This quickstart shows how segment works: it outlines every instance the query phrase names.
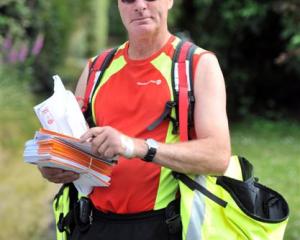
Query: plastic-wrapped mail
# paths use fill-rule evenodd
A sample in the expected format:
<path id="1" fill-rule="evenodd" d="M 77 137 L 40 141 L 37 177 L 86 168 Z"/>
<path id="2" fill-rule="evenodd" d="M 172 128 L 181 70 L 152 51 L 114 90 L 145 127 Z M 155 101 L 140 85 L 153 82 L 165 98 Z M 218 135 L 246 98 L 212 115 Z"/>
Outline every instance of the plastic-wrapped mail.
<path id="1" fill-rule="evenodd" d="M 84 150 L 89 146 L 85 146 L 75 141 L 71 147 L 67 139 L 63 138 L 65 147 L 61 151 L 62 155 L 58 156 L 52 151 L 42 152 L 43 148 L 42 137 L 46 138 L 47 143 L 50 148 L 58 145 L 49 140 L 49 136 L 44 135 L 45 131 L 49 130 L 54 132 L 53 135 L 62 134 L 73 137 L 78 138 L 88 130 L 88 127 L 75 97 L 72 92 L 66 90 L 59 76 L 53 76 L 54 82 L 54 91 L 53 95 L 41 103 L 35 106 L 34 110 L 43 128 L 42 134 L 37 133 L 34 140 L 31 140 L 26 143 L 24 153 L 24 158 L 25 162 L 35 164 L 46 167 L 55 167 L 80 173 L 80 178 L 73 182 L 78 191 L 85 195 L 89 194 L 94 186 L 109 186 L 111 166 L 100 164 L 101 160 L 87 163 L 89 161 L 97 158 L 97 156 L 92 156 Z M 89 155 L 89 160 L 86 160 L 84 154 Z M 110 169 L 106 173 L 103 169 Z M 80 149 L 76 151 L 76 146 L 78 149 L 78 145 Z"/>
<path id="2" fill-rule="evenodd" d="M 60 133 L 78 138 L 84 133 L 86 132 L 88 128 L 86 122 L 78 104 L 75 97 L 72 92 L 66 90 L 59 76 L 53 76 L 54 82 L 54 91 L 53 95 L 41 103 L 35 106 L 34 110 L 43 128 Z"/>
<path id="3" fill-rule="evenodd" d="M 82 143 L 77 139 L 43 129 L 42 129 L 36 133 L 34 138 L 26 142 L 23 156 L 25 162 L 37 165 L 41 167 L 53 167 L 80 173 L 80 178 L 74 182 L 75 187 L 83 194 L 86 195 L 90 193 L 95 186 L 109 186 L 111 173 L 113 164 L 117 162 L 116 159 L 103 159 L 95 155 L 91 150 L 91 143 Z"/>

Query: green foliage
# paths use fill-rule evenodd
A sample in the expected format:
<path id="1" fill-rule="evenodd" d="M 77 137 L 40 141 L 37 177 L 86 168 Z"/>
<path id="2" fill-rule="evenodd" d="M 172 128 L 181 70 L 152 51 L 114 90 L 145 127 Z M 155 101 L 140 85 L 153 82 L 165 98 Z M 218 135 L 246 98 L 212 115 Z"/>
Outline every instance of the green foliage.
<path id="1" fill-rule="evenodd" d="M 54 0 L 52 1 L 48 1 L 48 5 L 47 10 L 39 15 L 40 17 L 39 21 L 43 23 L 43 31 L 45 35 L 45 44 L 42 52 L 38 59 L 33 64 L 35 80 L 34 85 L 36 91 L 46 91 L 50 92 L 52 88 L 52 83 L 51 76 L 55 74 L 59 66 L 63 64 L 65 59 L 68 48 L 68 44 L 70 35 L 73 29 L 74 24 L 74 19 L 71 17 L 77 9 L 78 5 L 74 4 L 73 1 L 64 1 Z"/>
<path id="2" fill-rule="evenodd" d="M 299 16 L 300 8 L 300 2 L 296 0 L 289 0 L 287 1 L 278 1 L 275 7 L 276 11 L 280 13 L 283 17 L 282 22 L 283 20 L 284 29 L 281 34 L 282 38 L 286 40 L 287 44 L 286 51 L 282 52 L 280 56 L 277 60 L 279 64 L 286 64 L 289 71 L 296 71 L 298 76 L 300 76 L 300 70 L 299 66 L 300 60 L 300 14 Z"/>
<path id="3" fill-rule="evenodd" d="M 0 134 L 1 142 L 0 148 L 15 147 L 19 146 L 23 144 L 24 139 L 17 137 L 19 132 L 32 135 L 31 131 L 33 127 L 37 127 L 37 121 L 33 121 L 34 113 L 31 104 L 33 105 L 33 98 L 28 90 L 29 88 L 25 81 L 18 81 L 19 77 L 18 72 L 11 71 L 11 70 L 0 65 L 0 105 L 1 113 L 0 117 L 1 125 L 1 130 Z M 28 118 L 28 114 L 20 111 L 22 108 L 27 110 L 30 108 L 31 113 L 31 117 Z M 13 129 L 15 129 L 16 136 L 13 133 Z"/>
<path id="4" fill-rule="evenodd" d="M 109 36 L 113 43 L 112 45 L 118 45 L 122 42 L 126 41 L 127 39 L 127 34 L 123 24 L 121 20 L 121 18 L 119 14 L 115 14 L 120 10 L 118 10 L 118 6 L 116 2 L 110 4 L 109 11 Z"/>
<path id="5" fill-rule="evenodd" d="M 300 89 L 300 72 L 299 68 L 300 60 L 296 52 L 299 47 L 299 14 L 300 8 L 297 1 L 272 1 L 244 0 L 240 1 L 228 0 L 224 1 L 212 0 L 200 1 L 193 0 L 189 1 L 180 1 L 181 15 L 177 18 L 177 23 L 181 31 L 188 30 L 192 39 L 201 47 L 214 51 L 219 58 L 226 80 L 228 92 L 228 105 L 230 117 L 244 117 L 251 112 L 273 118 L 278 118 L 287 113 L 294 113 L 300 106 L 297 96 Z"/>
<path id="6" fill-rule="evenodd" d="M 23 148 L 25 141 L 33 137 L 34 132 L 39 126 L 38 122 L 32 108 L 35 101 L 34 97 L 31 95 L 26 81 L 20 82 L 18 72 L 13 71 L 0 65 L 0 107 L 1 111 L 0 118 L 1 123 L 0 130 L 0 198 L 2 199 L 0 208 L 1 224 L 0 239 L 13 239 L 18 240 L 25 239 L 43 239 L 47 240 L 54 239 L 53 236 L 48 238 L 49 232 L 49 224 L 52 218 L 49 201 L 53 197 L 54 191 L 47 182 L 43 180 L 35 167 L 24 163 L 22 158 Z"/>
<path id="7" fill-rule="evenodd" d="M 87 23 L 89 27 L 87 30 L 87 56 L 94 56 L 104 49 L 106 46 L 107 39 L 108 35 L 108 11 L 110 3 L 110 1 L 108 0 L 103 0 L 101 1 L 95 0 L 91 1 L 89 1 L 89 8 L 87 18 Z"/>
<path id="8" fill-rule="evenodd" d="M 279 118 L 286 114 L 299 114 L 300 104 L 297 97 L 300 88 L 299 84 L 300 74 L 300 20 L 299 15 L 300 9 L 299 0 L 275 1 L 243 0 L 239 1 L 229 0 L 224 1 L 214 0 L 176 0 L 169 16 L 169 28 L 174 33 L 179 32 L 193 39 L 199 46 L 214 51 L 219 58 L 225 77 L 228 90 L 228 104 L 230 117 L 245 117 L 249 113 L 259 114 L 272 118 Z M 85 62 L 85 58 L 96 54 L 106 47 L 107 37 L 109 37 L 109 47 L 117 45 L 126 40 L 127 36 L 119 16 L 116 2 L 97 0 L 92 1 L 74 0 L 59 1 L 27 0 L 2 0 L 0 4 L 0 44 L 1 52 L 0 63 L 9 65 L 13 71 L 19 71 L 20 79 L 31 79 L 31 89 L 37 92 L 49 92 L 52 88 L 52 81 L 51 76 L 56 73 L 61 74 L 64 80 L 75 82 Z M 30 54 L 38 37 L 42 38 L 43 44 L 40 55 Z M 29 53 L 25 61 L 19 59 L 21 50 L 27 48 Z M 10 50 L 2 48 L 10 37 L 12 45 Z M 10 63 L 10 59 L 18 59 Z"/>
<path id="9" fill-rule="evenodd" d="M 2 13 L 5 13 L 0 15 L 0 27 L 1 39 L 2 43 L 3 41 L 4 36 L 8 33 L 17 38 L 25 38 L 26 32 L 26 28 L 28 28 L 32 20 L 32 16 L 31 16 L 29 7 L 27 6 L 26 5 L 24 0 L 19 1 L 15 1 L 11 0 L 0 4 L 0 8 Z"/>
<path id="10" fill-rule="evenodd" d="M 278 1 L 276 6 L 275 6 L 277 11 L 279 12 L 284 16 L 283 21 L 285 28 L 282 35 L 283 37 L 289 40 L 288 47 L 288 48 L 292 50 L 300 47 L 300 39 L 299 41 L 300 33 L 300 15 L 299 17 L 300 6 L 299 1 L 295 0 L 290 0 L 288 1 L 280 2 Z"/>
<path id="11" fill-rule="evenodd" d="M 0 59 L 3 63 L 10 66 L 10 68 L 23 74 L 24 70 L 30 75 L 30 78 L 25 77 L 25 79 L 31 79 L 31 88 L 35 91 L 51 91 L 52 87 L 52 83 L 51 76 L 56 73 L 57 69 L 64 64 L 68 49 L 68 46 L 71 34 L 74 29 L 74 20 L 75 16 L 87 11 L 87 5 L 86 1 L 76 0 L 59 1 L 59 0 L 48 1 L 38 0 L 34 1 L 28 0 L 11 0 L 0 4 L 0 43 L 3 49 L 2 60 Z M 21 50 L 27 47 L 28 55 L 25 61 L 19 61 Z M 35 40 L 39 39 L 38 46 L 35 46 Z M 28 43 L 31 47 L 28 49 Z"/>
<path id="12" fill-rule="evenodd" d="M 1 16 L 0 14 L 0 40 L 1 56 L 0 60 L 4 63 L 13 64 L 17 62 L 23 62 L 27 59 L 38 54 L 42 45 L 43 36 L 40 34 L 42 33 L 41 28 L 42 25 L 40 21 L 37 21 L 38 15 L 40 11 L 44 11 L 46 7 L 45 1 L 39 0 L 35 1 L 34 3 L 29 1 L 23 0 L 18 1 L 14 0 L 1 2 L 0 7 Z M 38 45 L 37 44 L 36 40 L 39 40 Z"/>

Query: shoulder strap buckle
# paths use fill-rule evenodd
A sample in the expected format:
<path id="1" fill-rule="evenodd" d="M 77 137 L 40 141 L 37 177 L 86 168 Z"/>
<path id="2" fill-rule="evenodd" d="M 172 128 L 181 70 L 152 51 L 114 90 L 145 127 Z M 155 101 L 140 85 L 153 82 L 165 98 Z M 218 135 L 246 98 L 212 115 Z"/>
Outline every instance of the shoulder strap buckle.
<path id="1" fill-rule="evenodd" d="M 157 126 L 161 124 L 165 119 L 170 119 L 173 124 L 174 130 L 177 126 L 178 128 L 178 124 L 175 118 L 172 117 L 171 114 L 173 107 L 176 107 L 176 102 L 174 101 L 167 101 L 165 107 L 165 108 L 162 114 L 149 126 L 148 127 L 147 129 L 150 131 L 154 130 Z M 177 130 L 176 131 L 177 133 Z"/>

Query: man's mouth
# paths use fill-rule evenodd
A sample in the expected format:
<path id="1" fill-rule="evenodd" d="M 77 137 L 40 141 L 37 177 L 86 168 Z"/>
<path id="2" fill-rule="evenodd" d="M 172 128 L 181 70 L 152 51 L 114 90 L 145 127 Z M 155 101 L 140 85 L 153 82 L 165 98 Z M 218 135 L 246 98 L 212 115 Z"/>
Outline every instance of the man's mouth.
<path id="1" fill-rule="evenodd" d="M 146 21 L 150 19 L 150 17 L 144 17 L 140 18 L 136 18 L 131 21 L 132 22 L 139 22 Z"/>

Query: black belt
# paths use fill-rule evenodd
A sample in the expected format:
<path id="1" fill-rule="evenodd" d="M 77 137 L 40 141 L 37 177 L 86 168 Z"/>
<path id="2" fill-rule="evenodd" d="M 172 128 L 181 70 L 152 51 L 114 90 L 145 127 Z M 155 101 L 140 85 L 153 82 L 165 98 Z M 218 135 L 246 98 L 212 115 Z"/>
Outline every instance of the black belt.
<path id="1" fill-rule="evenodd" d="M 91 215 L 93 221 L 111 221 L 115 222 L 130 221 L 134 221 L 138 220 L 138 221 L 146 219 L 152 220 L 150 219 L 166 219 L 165 213 L 165 209 L 155 210 L 145 212 L 129 214 L 118 214 L 109 212 L 107 213 L 100 211 L 94 207 L 93 207 Z"/>
<path id="2" fill-rule="evenodd" d="M 63 218 L 59 222 L 61 226 L 61 231 L 66 230 L 66 227 L 70 227 L 74 222 L 82 233 L 88 230 L 93 222 L 107 221 L 116 222 L 120 223 L 121 222 L 140 221 L 146 219 L 150 221 L 156 219 L 161 219 L 167 224 L 170 234 L 175 234 L 182 230 L 181 220 L 179 212 L 179 199 L 170 202 L 166 208 L 158 210 L 153 210 L 151 211 L 132 214 L 126 214 L 106 213 L 102 212 L 95 208 L 91 202 L 89 198 L 82 197 L 75 205 L 73 210 L 69 212 L 67 216 Z"/>

